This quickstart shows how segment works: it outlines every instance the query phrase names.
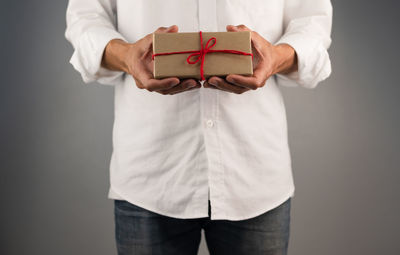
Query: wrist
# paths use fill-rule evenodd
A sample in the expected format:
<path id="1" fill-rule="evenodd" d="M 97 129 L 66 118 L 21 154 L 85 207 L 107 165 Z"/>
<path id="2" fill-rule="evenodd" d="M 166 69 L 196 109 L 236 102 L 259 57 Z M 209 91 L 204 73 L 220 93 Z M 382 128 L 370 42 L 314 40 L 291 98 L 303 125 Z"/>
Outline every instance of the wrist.
<path id="1" fill-rule="evenodd" d="M 283 74 L 287 74 L 298 70 L 297 57 L 296 53 L 294 49 L 294 48 L 287 44 L 279 44 L 274 46 L 276 56 L 275 61 L 276 61 L 274 74 L 279 73 Z"/>
<path id="2" fill-rule="evenodd" d="M 111 70 L 118 71 L 123 71 L 128 73 L 129 71 L 128 64 L 126 56 L 127 56 L 131 46 L 132 45 L 120 39 L 114 39 L 109 42 L 105 48 L 102 59 L 101 65 L 106 68 Z"/>

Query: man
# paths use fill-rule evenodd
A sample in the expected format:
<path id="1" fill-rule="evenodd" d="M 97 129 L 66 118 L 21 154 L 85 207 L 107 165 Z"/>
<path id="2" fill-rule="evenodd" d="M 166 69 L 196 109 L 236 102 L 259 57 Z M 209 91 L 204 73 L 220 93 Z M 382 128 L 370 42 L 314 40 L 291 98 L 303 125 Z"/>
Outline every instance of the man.
<path id="1" fill-rule="evenodd" d="M 197 254 L 202 228 L 205 232 L 207 245 L 211 254 L 287 254 L 290 224 L 290 200 L 295 195 L 287 133 L 286 114 L 279 86 L 298 86 L 311 89 L 331 74 L 331 66 L 327 50 L 331 43 L 332 6 L 329 0 L 167 0 L 70 0 L 67 12 L 66 38 L 73 44 L 74 52 L 70 61 L 86 83 L 94 81 L 115 87 L 115 117 L 113 129 L 113 151 L 110 164 L 110 187 L 108 197 L 114 199 L 115 231 L 118 254 Z M 236 31 L 251 30 L 254 74 L 250 77 L 233 74 L 223 77 L 211 77 L 203 81 L 173 77 L 157 80 L 152 76 L 152 33 L 174 33 L 181 32 Z"/>

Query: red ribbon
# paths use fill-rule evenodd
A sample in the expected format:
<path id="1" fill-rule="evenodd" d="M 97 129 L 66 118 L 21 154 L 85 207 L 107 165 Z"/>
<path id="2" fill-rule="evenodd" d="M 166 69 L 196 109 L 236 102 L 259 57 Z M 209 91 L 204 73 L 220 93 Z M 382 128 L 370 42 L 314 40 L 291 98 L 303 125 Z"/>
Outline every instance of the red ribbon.
<path id="1" fill-rule="evenodd" d="M 162 53 L 157 53 L 152 55 L 152 59 L 153 61 L 155 56 L 165 55 L 178 54 L 182 54 L 193 53 L 188 56 L 186 60 L 188 64 L 195 64 L 199 61 L 201 60 L 200 70 L 201 80 L 205 80 L 204 73 L 204 63 L 205 55 L 208 53 L 222 52 L 227 53 L 245 55 L 250 55 L 253 59 L 253 55 L 254 54 L 241 51 L 233 50 L 211 50 L 211 48 L 215 46 L 217 40 L 215 37 L 211 37 L 207 42 L 205 47 L 203 47 L 203 42 L 202 31 L 200 31 L 200 39 L 201 49 L 196 51 L 181 51 Z M 195 56 L 198 58 L 194 61 L 189 60 Z M 213 44 L 209 45 L 212 40 Z"/>

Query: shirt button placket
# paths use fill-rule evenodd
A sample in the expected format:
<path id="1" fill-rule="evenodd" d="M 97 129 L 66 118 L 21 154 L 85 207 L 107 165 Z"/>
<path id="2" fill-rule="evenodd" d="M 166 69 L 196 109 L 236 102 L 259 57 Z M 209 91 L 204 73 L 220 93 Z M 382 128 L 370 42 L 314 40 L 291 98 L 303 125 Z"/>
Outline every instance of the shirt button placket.
<path id="1" fill-rule="evenodd" d="M 218 103 L 218 91 L 211 89 L 203 88 L 201 93 L 202 99 L 201 108 L 202 106 L 204 128 L 205 142 L 208 160 L 208 175 L 210 195 L 209 198 L 211 201 L 211 217 L 223 217 L 222 194 L 223 175 L 221 167 L 220 156 L 220 151 L 217 131 L 218 131 L 217 123 Z M 198 0 L 199 8 L 199 30 L 206 32 L 207 31 L 217 31 L 216 0 Z"/>
<path id="2" fill-rule="evenodd" d="M 217 130 L 216 126 L 217 114 L 217 100 L 218 92 L 211 89 L 202 89 L 202 105 L 203 118 L 205 129 L 204 135 L 206 150 L 209 164 L 208 167 L 209 193 L 209 198 L 211 202 L 211 216 L 212 218 L 221 216 L 222 209 L 220 203 L 222 194 L 221 193 L 221 185 L 222 179 L 219 158 L 219 153 Z M 209 31 L 217 31 L 216 8 L 216 0 L 198 0 L 199 9 L 199 30 L 206 32 Z"/>
<path id="3" fill-rule="evenodd" d="M 220 143 L 218 133 L 218 99 L 219 91 L 206 88 L 202 90 L 203 102 L 202 106 L 203 114 L 203 120 L 205 131 L 204 136 L 209 166 L 208 164 L 208 181 L 210 193 L 211 207 L 211 219 L 224 217 L 223 194 L 223 187 L 224 181 L 223 170 L 221 166 L 220 151 Z M 216 0 L 199 0 L 199 30 L 213 32 L 218 30 L 217 21 L 217 17 Z"/>

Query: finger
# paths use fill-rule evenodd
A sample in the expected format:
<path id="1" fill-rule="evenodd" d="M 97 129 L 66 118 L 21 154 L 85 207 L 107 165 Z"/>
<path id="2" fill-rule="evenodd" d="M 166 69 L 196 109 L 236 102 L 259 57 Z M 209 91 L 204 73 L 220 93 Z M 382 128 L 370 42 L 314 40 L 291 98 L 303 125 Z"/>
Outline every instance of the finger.
<path id="1" fill-rule="evenodd" d="M 225 92 L 234 93 L 230 90 L 228 90 L 224 88 L 222 88 L 209 84 L 208 87 L 205 88 L 210 88 L 216 90 L 227 91 Z"/>
<path id="2" fill-rule="evenodd" d="M 185 92 L 188 91 L 200 88 L 201 86 L 201 84 L 199 84 L 195 85 L 195 86 L 182 91 L 179 91 L 172 93 L 169 94 L 172 95 Z"/>
<path id="3" fill-rule="evenodd" d="M 141 89 L 145 89 L 151 92 L 164 89 L 164 90 L 169 89 L 179 84 L 179 79 L 175 78 L 167 78 L 163 79 L 150 79 L 143 81 L 137 80 L 136 85 Z M 178 81 L 175 80 L 177 79 Z"/>
<path id="4" fill-rule="evenodd" d="M 187 89 L 188 90 L 193 90 L 199 88 L 201 88 L 201 84 L 199 82 L 197 85 L 191 88 Z"/>
<path id="5" fill-rule="evenodd" d="M 172 78 L 156 79 L 150 79 L 146 81 L 144 85 L 145 85 L 146 89 L 150 91 L 151 92 L 158 90 L 165 89 L 169 89 L 179 84 L 180 83 L 179 79 L 175 77 L 170 77 Z"/>
<path id="6" fill-rule="evenodd" d="M 140 82 L 142 85 L 141 89 L 146 89 L 151 92 L 156 90 L 165 89 L 169 89 L 179 84 L 180 80 L 176 77 L 171 77 L 160 79 L 154 79 L 153 73 L 142 64 L 140 64 L 135 67 L 136 68 L 137 78 Z"/>
<path id="7" fill-rule="evenodd" d="M 205 88 L 209 88 L 219 90 L 230 92 L 232 93 L 233 92 L 224 88 L 220 88 L 216 86 L 209 83 L 210 82 L 205 81 L 203 85 Z"/>
<path id="8" fill-rule="evenodd" d="M 213 76 L 215 77 L 210 77 L 207 82 L 208 82 L 208 83 L 211 87 L 215 87 L 216 89 L 225 91 L 233 93 L 232 89 L 229 89 L 222 85 L 219 85 L 218 83 L 223 81 L 223 79 Z"/>
<path id="9" fill-rule="evenodd" d="M 222 90 L 229 91 L 227 92 L 232 92 L 238 94 L 240 94 L 250 89 L 247 88 L 238 86 L 229 83 L 223 79 L 219 77 L 213 76 L 215 77 L 211 77 L 208 81 L 211 85 L 213 85 Z"/>
<path id="10" fill-rule="evenodd" d="M 207 88 L 218 89 L 216 86 L 209 84 L 206 80 L 203 84 L 203 87 Z"/>
<path id="11" fill-rule="evenodd" d="M 162 94 L 169 94 L 177 92 L 181 92 L 193 87 L 197 85 L 197 82 L 193 79 L 186 79 L 184 80 L 175 86 L 171 88 L 167 89 L 163 89 L 157 90 L 155 91 L 158 92 Z"/>
<path id="12" fill-rule="evenodd" d="M 257 48 L 261 48 L 261 46 L 265 45 L 266 41 L 262 36 L 255 31 L 251 31 L 251 42 L 253 46 Z"/>
<path id="13" fill-rule="evenodd" d="M 253 45 L 259 45 L 260 36 L 256 31 L 252 31 L 251 29 L 246 26 L 242 24 L 237 26 L 232 25 L 228 25 L 226 26 L 226 30 L 229 32 L 248 31 L 251 31 L 251 41 Z"/>
<path id="14" fill-rule="evenodd" d="M 156 29 L 154 33 L 174 33 L 178 32 L 178 26 L 176 25 L 172 25 L 169 27 L 159 27 L 157 30 Z"/>
<path id="15" fill-rule="evenodd" d="M 141 81 L 132 76 L 134 80 L 137 87 L 140 88 L 144 88 L 144 85 L 140 82 Z"/>
<path id="16" fill-rule="evenodd" d="M 264 69 L 262 63 L 255 68 L 252 76 L 247 76 L 235 74 L 229 74 L 226 78 L 227 81 L 238 86 L 243 87 L 254 90 L 256 89 L 264 86 L 267 79 L 267 76 Z"/>
<path id="17" fill-rule="evenodd" d="M 170 77 L 162 79 L 154 79 L 154 77 L 152 73 L 147 69 L 146 69 L 144 65 L 137 65 L 136 68 L 137 77 L 136 78 L 142 83 L 143 87 L 139 87 L 151 91 L 163 89 L 168 89 L 180 83 L 180 80 L 176 77 Z"/>
<path id="18" fill-rule="evenodd" d="M 255 31 L 252 31 L 251 29 L 244 25 L 240 25 L 236 26 L 232 25 L 227 25 L 226 28 L 228 32 L 248 31 L 251 31 L 251 45 L 252 51 L 255 51 L 255 49 L 259 48 L 260 42 L 260 38 L 259 34 Z M 256 52 L 252 54 L 257 54 L 260 52 Z"/>
<path id="19" fill-rule="evenodd" d="M 175 86 L 180 83 L 179 79 L 175 77 L 170 77 L 162 79 L 154 79 L 153 75 L 148 71 L 144 69 L 143 70 L 138 72 L 139 76 L 139 80 L 140 80 L 144 87 L 142 88 L 146 89 L 151 92 L 155 90 L 166 89 L 173 88 L 171 87 Z"/>
<path id="20" fill-rule="evenodd" d="M 226 26 L 226 30 L 229 32 L 247 31 L 251 31 L 251 29 L 246 26 L 242 24 L 236 26 L 232 25 L 228 25 Z"/>
<path id="21" fill-rule="evenodd" d="M 174 25 L 169 26 L 171 27 L 160 27 L 158 28 L 152 33 L 147 34 L 144 38 L 143 36 L 143 40 L 146 42 L 145 45 L 150 45 L 152 43 L 153 37 L 153 33 L 174 33 L 178 32 L 178 26 Z"/>

